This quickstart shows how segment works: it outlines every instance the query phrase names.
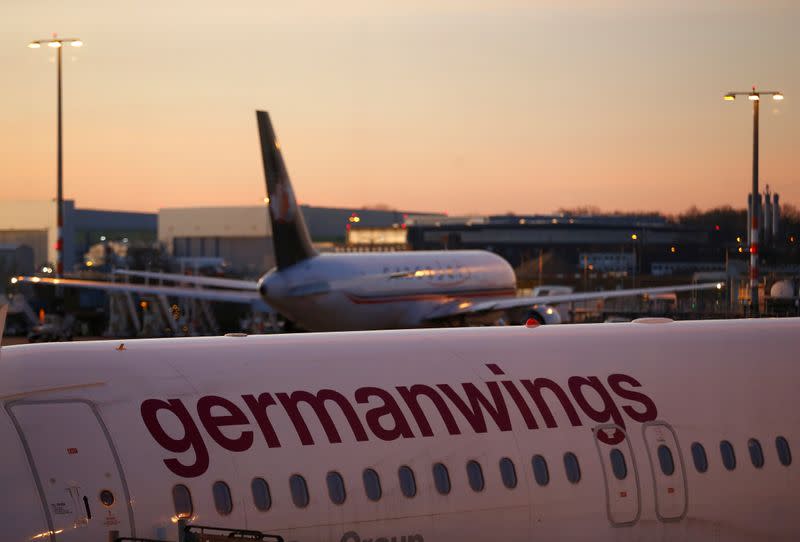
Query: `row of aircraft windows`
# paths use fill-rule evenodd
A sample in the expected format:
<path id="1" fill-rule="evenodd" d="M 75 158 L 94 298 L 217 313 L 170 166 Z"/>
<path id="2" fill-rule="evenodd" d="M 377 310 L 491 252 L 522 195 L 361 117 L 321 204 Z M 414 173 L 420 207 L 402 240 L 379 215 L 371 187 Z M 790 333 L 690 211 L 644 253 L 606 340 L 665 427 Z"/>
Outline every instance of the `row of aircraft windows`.
<path id="1" fill-rule="evenodd" d="M 301 474 L 293 474 L 289 480 L 290 491 L 293 504 L 299 508 L 305 508 L 311 502 L 307 482 Z M 251 489 L 254 506 L 262 512 L 271 509 L 272 501 L 269 486 L 264 478 L 257 477 L 252 480 Z M 231 513 L 233 505 L 230 487 L 223 481 L 216 481 L 212 487 L 212 494 L 217 512 L 223 516 Z M 190 517 L 193 513 L 193 506 L 191 494 L 187 486 L 180 484 L 173 488 L 173 501 L 177 517 Z M 330 471 L 325 478 L 330 501 L 338 505 L 343 504 L 347 497 L 344 479 L 338 471 Z M 368 499 L 375 502 L 379 501 L 383 495 L 380 477 L 374 469 L 368 468 L 361 473 L 365 493 Z M 398 470 L 398 479 L 401 492 L 407 498 L 414 498 L 417 493 L 417 485 L 415 473 L 410 467 L 403 465 Z M 451 490 L 450 470 L 442 463 L 435 463 L 432 468 L 432 478 L 437 492 L 442 495 L 448 495 Z M 481 464 L 475 460 L 469 460 L 466 465 L 467 482 L 473 491 L 480 492 L 485 489 L 485 480 Z M 500 478 L 504 486 L 509 489 L 516 488 L 518 481 L 516 468 L 511 458 L 505 457 L 499 461 Z M 566 479 L 574 484 L 580 482 L 581 472 L 577 457 L 570 451 L 563 456 Z M 535 479 L 539 485 L 546 486 L 551 479 L 546 461 L 542 455 L 536 455 L 531 459 Z"/>
<path id="2" fill-rule="evenodd" d="M 762 468 L 765 464 L 765 457 L 761 443 L 755 437 L 748 440 L 747 447 L 752 465 L 756 468 Z M 691 445 L 691 451 L 694 464 L 696 470 L 701 473 L 705 473 L 708 469 L 709 464 L 705 449 L 698 441 Z M 733 445 L 727 439 L 720 442 L 720 453 L 724 467 L 728 470 L 734 470 L 736 467 L 736 457 Z M 775 438 L 775 446 L 779 462 L 784 466 L 790 466 L 792 461 L 791 451 L 787 440 L 782 435 Z"/>
<path id="3" fill-rule="evenodd" d="M 234 505 L 229 486 L 224 481 L 216 481 L 211 488 L 217 512 L 222 515 L 230 514 Z M 293 474 L 289 480 L 292 501 L 297 508 L 305 508 L 311 502 L 307 482 L 301 474 Z M 271 509 L 272 501 L 269 486 L 265 479 L 258 477 L 252 480 L 251 489 L 254 506 L 262 512 Z M 177 517 L 190 517 L 193 513 L 193 504 L 189 488 L 180 484 L 173 487 L 173 500 Z M 347 500 L 344 478 L 336 471 L 331 471 L 325 476 L 330 501 L 340 506 Z M 383 493 L 379 474 L 371 467 L 362 472 L 362 481 L 367 499 L 376 502 L 381 499 Z M 414 498 L 417 493 L 416 478 L 413 469 L 404 465 L 398 469 L 399 486 L 405 498 Z M 483 492 L 485 481 L 482 466 L 478 461 L 471 460 L 466 463 L 467 482 L 474 492 Z M 449 471 L 443 463 L 435 463 L 432 468 L 434 486 L 439 494 L 446 495 L 452 490 Z M 531 465 L 535 481 L 540 486 L 547 486 L 551 480 L 547 460 L 540 454 L 532 456 Z M 500 479 L 507 489 L 515 489 L 518 482 L 515 465 L 509 457 L 503 457 L 499 462 Z M 629 475 L 624 453 L 614 447 L 608 454 L 613 475 L 621 481 Z M 574 485 L 581 480 L 581 470 L 577 456 L 570 451 L 563 455 L 563 461 L 566 479 Z M 671 449 L 662 443 L 655 452 L 663 475 L 670 476 L 675 473 L 675 463 Z M 690 447 L 695 469 L 701 473 L 707 472 L 709 464 L 705 449 L 699 442 L 694 442 Z M 765 461 L 760 441 L 752 437 L 747 443 L 752 465 L 757 468 L 763 468 Z M 736 468 L 736 460 L 733 445 L 724 439 L 720 444 L 720 452 L 723 464 L 728 471 Z M 790 466 L 792 459 L 788 441 L 780 435 L 775 441 L 778 459 L 783 466 Z"/>

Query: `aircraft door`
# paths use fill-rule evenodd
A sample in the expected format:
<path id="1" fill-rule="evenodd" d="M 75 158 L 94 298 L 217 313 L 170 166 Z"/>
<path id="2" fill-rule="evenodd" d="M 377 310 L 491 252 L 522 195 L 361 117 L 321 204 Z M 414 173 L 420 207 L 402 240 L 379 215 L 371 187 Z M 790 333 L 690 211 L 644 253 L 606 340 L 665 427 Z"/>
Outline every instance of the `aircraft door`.
<path id="1" fill-rule="evenodd" d="M 52 540 L 59 542 L 105 541 L 109 539 L 109 531 L 117 531 L 120 536 L 134 536 L 129 493 L 120 464 L 107 430 L 95 407 L 89 402 L 77 400 L 57 402 L 16 402 L 9 409 L 25 448 L 46 513 Z"/>
<path id="2" fill-rule="evenodd" d="M 663 521 L 676 521 L 681 519 L 685 516 L 687 509 L 687 485 L 683 459 L 678 443 L 676 434 L 666 422 L 656 421 L 643 424 L 643 432 L 650 463 L 654 486 L 657 517 Z"/>
<path id="3" fill-rule="evenodd" d="M 596 426 L 593 432 L 595 444 L 597 448 L 605 480 L 608 518 L 612 524 L 618 526 L 633 525 L 638 521 L 640 514 L 640 487 L 637 467 L 629 440 L 624 430 L 619 426 L 612 424 Z"/>

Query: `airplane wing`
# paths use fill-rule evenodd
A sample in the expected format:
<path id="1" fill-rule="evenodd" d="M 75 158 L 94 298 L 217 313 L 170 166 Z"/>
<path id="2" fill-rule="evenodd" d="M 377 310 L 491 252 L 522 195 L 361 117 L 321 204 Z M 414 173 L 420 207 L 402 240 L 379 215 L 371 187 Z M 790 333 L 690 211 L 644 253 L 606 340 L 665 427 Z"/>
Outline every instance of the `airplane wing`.
<path id="1" fill-rule="evenodd" d="M 550 305 L 598 299 L 605 299 L 690 291 L 722 289 L 723 283 L 702 283 L 697 284 L 644 288 L 599 291 L 540 296 L 528 296 L 508 297 L 491 299 L 474 302 L 463 299 L 457 299 L 439 307 L 425 318 L 429 321 L 441 320 L 454 317 L 520 308 L 543 304 Z"/>
<path id="2" fill-rule="evenodd" d="M 230 289 L 250 291 L 256 291 L 258 283 L 253 281 L 216 277 L 212 277 L 193 275 L 186 275 L 174 273 L 167 273 L 127 270 L 115 270 L 114 273 L 116 275 L 137 277 L 154 280 L 175 282 L 187 284 L 194 284 L 202 286 L 210 286 Z"/>
<path id="3" fill-rule="evenodd" d="M 16 276 L 16 282 L 36 284 L 47 284 L 56 286 L 91 289 L 97 289 L 109 292 L 127 292 L 139 294 L 162 295 L 198 299 L 248 304 L 261 304 L 265 306 L 261 297 L 254 287 L 251 291 L 243 291 L 187 287 L 167 286 L 75 279 L 62 278 Z"/>

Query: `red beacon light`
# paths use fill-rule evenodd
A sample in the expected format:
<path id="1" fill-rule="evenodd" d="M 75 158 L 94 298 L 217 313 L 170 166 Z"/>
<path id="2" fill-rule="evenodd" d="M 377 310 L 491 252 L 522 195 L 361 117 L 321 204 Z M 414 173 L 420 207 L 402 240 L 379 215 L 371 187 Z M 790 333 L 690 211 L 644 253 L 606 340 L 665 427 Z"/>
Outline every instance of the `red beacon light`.
<path id="1" fill-rule="evenodd" d="M 531 317 L 532 318 L 528 318 L 525 324 L 526 328 L 534 328 L 540 326 L 540 324 L 536 319 Z"/>

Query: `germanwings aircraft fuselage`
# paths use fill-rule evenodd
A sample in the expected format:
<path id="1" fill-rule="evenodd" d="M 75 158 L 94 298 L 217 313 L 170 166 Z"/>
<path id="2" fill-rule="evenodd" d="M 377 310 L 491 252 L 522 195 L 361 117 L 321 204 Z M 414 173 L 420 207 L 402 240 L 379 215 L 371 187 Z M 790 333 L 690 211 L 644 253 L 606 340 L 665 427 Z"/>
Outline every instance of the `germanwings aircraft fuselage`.
<path id="1" fill-rule="evenodd" d="M 796 407 L 796 348 L 800 319 L 764 320 L 478 328 L 119 341 L 5 347 L 0 352 L 0 393 L 5 407 L 0 418 L 1 520 L 4 541 L 106 542 L 116 536 L 177 541 L 177 521 L 278 534 L 286 541 L 386 542 L 578 540 L 797 540 L 800 478 L 791 454 L 800 447 L 800 411 Z"/>

